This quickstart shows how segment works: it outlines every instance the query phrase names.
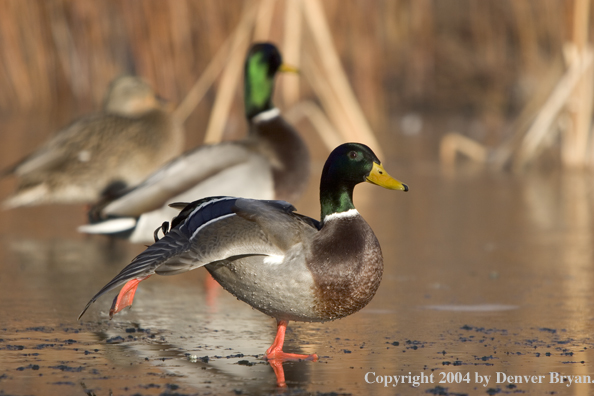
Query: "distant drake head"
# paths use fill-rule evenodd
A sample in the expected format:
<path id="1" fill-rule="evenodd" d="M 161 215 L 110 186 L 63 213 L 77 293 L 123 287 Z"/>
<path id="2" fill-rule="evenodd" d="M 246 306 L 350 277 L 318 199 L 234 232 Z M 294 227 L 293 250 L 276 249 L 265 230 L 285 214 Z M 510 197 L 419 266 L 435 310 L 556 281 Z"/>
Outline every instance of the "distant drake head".
<path id="1" fill-rule="evenodd" d="M 296 69 L 282 63 L 282 57 L 278 49 L 274 44 L 268 43 L 255 43 L 250 49 L 247 55 L 245 63 L 244 82 L 245 86 L 244 93 L 245 109 L 246 117 L 250 119 L 262 112 L 273 108 L 272 99 L 274 91 L 274 82 L 275 76 L 278 71 L 289 72 L 296 72 Z"/>

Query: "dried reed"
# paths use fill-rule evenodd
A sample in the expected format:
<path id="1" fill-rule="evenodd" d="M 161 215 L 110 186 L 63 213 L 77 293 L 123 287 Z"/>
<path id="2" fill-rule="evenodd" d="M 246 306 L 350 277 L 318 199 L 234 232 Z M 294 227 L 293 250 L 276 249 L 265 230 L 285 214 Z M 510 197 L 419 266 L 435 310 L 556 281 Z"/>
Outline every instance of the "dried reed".
<path id="1" fill-rule="evenodd" d="M 349 121 L 357 132 L 367 128 L 382 130 L 392 125 L 391 118 L 411 111 L 432 115 L 460 115 L 484 120 L 488 132 L 482 142 L 497 144 L 514 132 L 502 127 L 512 122 L 535 91 L 552 60 L 559 58 L 563 44 L 571 35 L 571 4 L 561 0 L 325 0 L 321 3 L 330 27 L 329 33 L 347 73 L 343 78 L 338 72 L 330 78 L 345 79 L 353 85 L 353 96 L 360 102 L 370 127 L 355 113 Z M 134 72 L 148 79 L 162 96 L 180 102 L 239 23 L 244 1 L 192 0 L 161 1 L 105 0 L 56 0 L 49 2 L 38 0 L 5 0 L 0 3 L 0 112 L 5 113 L 72 106 L 75 113 L 91 110 L 99 105 L 107 84 L 117 74 Z M 282 37 L 284 31 L 299 33 L 297 37 L 273 40 L 288 47 L 287 59 L 299 62 L 306 55 L 315 56 L 313 37 L 307 33 L 302 21 L 285 18 L 294 6 L 291 0 L 269 1 L 273 6 L 261 10 L 257 36 Z M 313 91 L 306 83 L 282 82 L 289 87 L 283 99 L 288 104 L 295 103 L 298 94 L 303 99 L 313 99 Z M 206 129 L 207 115 L 214 99 L 207 89 L 201 89 L 205 102 L 198 111 L 203 117 L 195 117 L 197 135 Z M 231 107 L 230 118 L 243 116 Z M 229 99 L 240 103 L 241 97 L 236 93 Z M 342 92 L 341 96 L 349 100 L 350 94 Z"/>

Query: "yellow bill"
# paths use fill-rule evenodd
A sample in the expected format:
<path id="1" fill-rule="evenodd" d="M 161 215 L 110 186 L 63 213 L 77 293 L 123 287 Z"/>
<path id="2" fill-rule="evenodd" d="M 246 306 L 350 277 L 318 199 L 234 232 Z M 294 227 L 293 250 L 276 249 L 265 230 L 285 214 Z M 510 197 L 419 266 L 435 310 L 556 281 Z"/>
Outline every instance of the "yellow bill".
<path id="1" fill-rule="evenodd" d="M 283 72 L 287 72 L 299 74 L 300 72 L 298 68 L 284 63 L 279 67 L 278 71 Z"/>
<path id="2" fill-rule="evenodd" d="M 408 191 L 408 186 L 395 179 L 388 174 L 385 170 L 382 165 L 374 162 L 373 167 L 370 173 L 367 177 L 366 181 L 388 189 L 395 190 Z"/>

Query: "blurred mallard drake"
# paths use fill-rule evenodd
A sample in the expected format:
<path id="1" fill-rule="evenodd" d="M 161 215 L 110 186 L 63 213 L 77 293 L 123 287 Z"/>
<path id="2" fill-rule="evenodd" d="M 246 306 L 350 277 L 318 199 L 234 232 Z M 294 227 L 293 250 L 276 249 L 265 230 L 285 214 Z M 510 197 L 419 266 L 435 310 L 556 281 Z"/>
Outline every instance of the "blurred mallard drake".
<path id="1" fill-rule="evenodd" d="M 306 187 L 309 175 L 310 161 L 307 146 L 294 129 L 283 118 L 278 108 L 274 107 L 272 101 L 276 72 L 281 71 L 292 71 L 290 67 L 282 64 L 281 54 L 272 43 L 255 43 L 246 56 L 244 75 L 244 92 L 245 112 L 249 129 L 248 136 L 245 140 L 202 146 L 184 154 L 164 166 L 139 185 L 117 198 L 102 203 L 91 209 L 91 224 L 79 227 L 79 231 L 88 233 L 119 234 L 136 243 L 152 242 L 154 230 L 164 222 L 176 215 L 178 211 L 167 206 L 172 202 L 187 202 L 210 196 L 221 195 L 237 196 L 259 199 L 279 199 L 293 201 L 299 197 Z"/>
<path id="2" fill-rule="evenodd" d="M 4 202 L 4 208 L 43 204 L 66 203 L 95 203 L 105 194 L 115 193 L 120 189 L 137 184 L 143 180 L 153 171 L 181 152 L 184 138 L 182 128 L 175 123 L 167 110 L 161 105 L 152 88 L 138 76 L 121 76 L 111 83 L 104 102 L 103 111 L 78 119 L 59 132 L 38 150 L 4 172 L 3 175 L 13 174 L 19 179 L 16 193 Z"/>
<path id="3" fill-rule="evenodd" d="M 204 266 L 223 287 L 239 299 L 277 320 L 277 337 L 266 353 L 267 359 L 317 358 L 314 356 L 287 354 L 282 351 L 286 326 L 290 320 L 313 322 L 333 320 L 347 316 L 361 309 L 371 300 L 379 286 L 383 270 L 383 259 L 379 243 L 372 230 L 353 205 L 352 196 L 355 185 L 365 181 L 390 189 L 407 191 L 408 187 L 389 176 L 372 150 L 363 144 L 347 143 L 338 147 L 331 153 L 324 166 L 320 186 L 321 222 L 296 213 L 292 205 L 283 201 L 271 201 L 226 197 L 210 197 L 188 204 L 172 222 L 172 229 L 161 239 L 138 256 L 90 300 L 79 317 L 103 294 L 119 286 L 124 286 L 114 301 L 110 313 L 110 317 L 132 303 L 138 283 L 154 274 L 165 275 L 178 274 Z"/>

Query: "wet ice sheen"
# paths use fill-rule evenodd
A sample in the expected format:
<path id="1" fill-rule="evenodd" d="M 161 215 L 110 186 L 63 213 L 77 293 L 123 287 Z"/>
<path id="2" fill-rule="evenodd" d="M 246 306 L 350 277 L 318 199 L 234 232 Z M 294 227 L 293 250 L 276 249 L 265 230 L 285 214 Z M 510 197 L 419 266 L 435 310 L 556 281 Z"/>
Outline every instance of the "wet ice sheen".
<path id="1" fill-rule="evenodd" d="M 484 312 L 505 311 L 510 310 L 519 309 L 520 307 L 516 305 L 492 304 L 486 304 L 464 305 L 457 305 L 453 304 L 451 305 L 431 305 L 423 306 L 423 308 L 431 310 L 443 311 L 466 312 Z"/>
<path id="2" fill-rule="evenodd" d="M 587 392 L 584 383 L 541 383 L 494 383 L 497 371 L 514 376 L 549 376 L 551 372 L 574 378 L 590 374 L 592 355 L 591 324 L 594 288 L 592 284 L 592 185 L 588 176 L 567 174 L 518 176 L 482 173 L 446 178 L 436 167 L 391 172 L 410 183 L 412 191 L 406 196 L 359 187 L 355 205 L 377 234 L 382 246 L 386 268 L 380 290 L 367 308 L 347 318 L 322 324 L 291 323 L 287 334 L 286 351 L 320 355 L 320 362 L 289 362 L 284 365 L 288 387 L 314 393 L 384 394 L 384 385 L 364 381 L 367 372 L 382 376 L 434 374 L 436 382 L 417 386 L 400 382 L 396 388 L 401 393 L 438 392 L 438 385 L 451 393 L 475 394 L 489 388 L 535 394 L 572 390 Z M 3 315 L 0 327 L 0 384 L 5 394 L 81 395 L 85 392 L 154 395 L 166 393 L 258 394 L 275 393 L 275 375 L 261 356 L 274 338 L 274 321 L 221 290 L 208 295 L 203 287 L 204 270 L 173 277 L 152 277 L 140 285 L 132 310 L 124 310 L 110 322 L 106 317 L 113 294 L 95 303 L 81 324 L 74 320 L 88 299 L 143 248 L 79 235 L 72 231 L 85 219 L 82 207 L 49 207 L 0 212 L 0 308 Z M 297 208 L 314 217 L 319 212 L 315 182 Z M 445 374 L 458 372 L 470 378 L 492 376 L 489 385 L 455 381 L 437 382 Z M 5 181 L 0 186 L 7 195 L 10 184 Z M 119 343 L 106 342 L 120 336 Z M 387 169 L 397 168 L 385 161 Z"/>

